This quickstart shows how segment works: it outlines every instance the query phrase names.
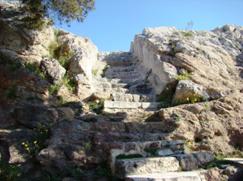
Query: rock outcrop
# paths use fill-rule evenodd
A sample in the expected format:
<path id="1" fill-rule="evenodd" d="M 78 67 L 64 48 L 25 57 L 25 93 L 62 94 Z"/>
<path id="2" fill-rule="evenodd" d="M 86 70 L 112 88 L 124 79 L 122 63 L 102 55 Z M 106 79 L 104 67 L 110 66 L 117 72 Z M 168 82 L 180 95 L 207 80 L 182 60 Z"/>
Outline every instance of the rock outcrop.
<path id="1" fill-rule="evenodd" d="M 109 180 L 118 179 L 131 181 L 152 180 L 161 180 L 168 181 L 175 180 L 218 181 L 230 179 L 235 181 L 242 176 L 242 162 L 231 159 L 218 160 L 219 156 L 242 156 L 243 146 L 242 142 L 243 134 L 242 128 L 243 112 L 243 56 L 242 52 L 243 40 L 243 27 L 227 25 L 209 32 L 203 31 L 184 31 L 166 27 L 145 29 L 142 34 L 136 35 L 131 47 L 131 52 L 98 52 L 97 48 L 89 39 L 56 29 L 49 25 L 47 20 L 43 21 L 43 26 L 38 29 L 33 29 L 26 21 L 26 15 L 19 5 L 0 4 L 0 103 L 0 180 L 50 180 L 54 179 L 62 181 L 73 180 Z"/>

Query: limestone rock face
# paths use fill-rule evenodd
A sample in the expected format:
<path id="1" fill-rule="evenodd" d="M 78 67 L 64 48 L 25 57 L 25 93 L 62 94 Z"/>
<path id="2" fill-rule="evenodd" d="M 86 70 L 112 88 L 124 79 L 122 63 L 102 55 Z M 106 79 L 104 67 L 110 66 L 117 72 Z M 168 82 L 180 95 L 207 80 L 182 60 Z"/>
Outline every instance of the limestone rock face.
<path id="1" fill-rule="evenodd" d="M 243 106 L 242 93 L 236 93 L 226 96 L 217 100 L 204 103 L 199 103 L 183 105 L 178 106 L 159 110 L 159 116 L 162 124 L 167 128 L 170 133 L 170 137 L 174 139 L 176 138 L 188 140 L 187 147 L 191 150 L 210 150 L 214 152 L 222 152 L 226 154 L 230 153 L 234 150 L 236 145 L 239 149 L 243 148 L 242 143 L 238 140 L 241 140 L 243 135 L 242 130 Z"/>
<path id="2" fill-rule="evenodd" d="M 42 71 L 46 74 L 51 81 L 51 82 L 56 83 L 60 82 L 64 76 L 66 72 L 65 68 L 62 67 L 58 61 L 54 59 L 50 59 L 44 58 L 41 62 L 40 67 Z"/>
<path id="3" fill-rule="evenodd" d="M 71 58 L 70 63 L 69 71 L 74 74 L 79 74 L 83 73 L 86 76 L 91 80 L 92 78 L 92 69 L 96 62 L 97 62 L 98 56 L 98 50 L 97 48 L 89 39 L 81 37 L 76 36 L 70 33 L 62 33 L 58 38 L 58 42 L 64 46 L 65 46 L 73 53 L 73 57 Z"/>
<path id="4" fill-rule="evenodd" d="M 226 92 L 240 86 L 240 71 L 242 72 L 241 66 L 238 65 L 242 62 L 241 55 L 243 36 L 243 27 L 225 25 L 223 28 L 218 28 L 210 32 L 202 31 L 183 31 L 172 28 L 163 27 L 155 28 L 146 28 L 142 34 L 136 35 L 131 47 L 131 51 L 140 61 L 143 67 L 143 71 L 150 73 L 149 79 L 155 87 L 158 95 L 164 88 L 167 84 L 173 82 L 181 72 L 185 70 L 191 74 L 190 79 L 194 82 L 203 86 L 208 90 L 214 90 L 214 93 Z"/>

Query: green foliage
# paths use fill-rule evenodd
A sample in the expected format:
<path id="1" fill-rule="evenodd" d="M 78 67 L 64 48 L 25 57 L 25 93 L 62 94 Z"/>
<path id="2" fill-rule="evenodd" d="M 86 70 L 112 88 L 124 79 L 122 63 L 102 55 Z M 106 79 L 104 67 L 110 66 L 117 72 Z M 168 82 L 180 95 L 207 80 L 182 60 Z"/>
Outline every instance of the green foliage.
<path id="1" fill-rule="evenodd" d="M 99 99 L 92 101 L 88 102 L 89 108 L 90 110 L 98 114 L 102 113 L 102 111 L 104 107 L 104 100 L 100 99 L 102 100 L 97 100 Z"/>
<path id="2" fill-rule="evenodd" d="M 17 86 L 15 85 L 10 86 L 7 90 L 6 89 L 4 94 L 7 99 L 9 99 L 13 100 L 17 98 Z"/>
<path id="3" fill-rule="evenodd" d="M 74 92 L 76 85 L 76 80 L 75 82 L 74 78 L 71 77 L 66 74 L 63 79 L 63 83 L 70 91 Z"/>
<path id="4" fill-rule="evenodd" d="M 182 80 L 189 80 L 191 78 L 191 74 L 187 72 L 184 72 L 176 76 L 176 80 L 179 80 L 177 81 Z"/>
<path id="5" fill-rule="evenodd" d="M 53 41 L 49 44 L 48 49 L 50 57 L 51 58 L 55 58 L 56 56 L 56 51 L 59 47 L 58 43 L 56 42 L 58 41 Z"/>
<path id="6" fill-rule="evenodd" d="M 29 13 L 29 16 L 38 20 L 42 20 L 45 16 L 50 18 L 54 20 L 54 19 L 58 19 L 61 22 L 69 22 L 75 20 L 79 21 L 83 21 L 86 16 L 87 16 L 88 12 L 94 8 L 94 0 L 63 0 L 60 4 L 60 0 L 22 0 L 22 1 L 26 6 L 24 7 L 25 11 Z"/>
<path id="7" fill-rule="evenodd" d="M 157 156 L 158 149 L 156 148 L 145 148 L 144 152 L 145 150 L 145 152 L 150 154 L 150 156 Z"/>
<path id="8" fill-rule="evenodd" d="M 26 152 L 34 157 L 35 156 L 45 147 L 45 142 L 48 138 L 50 133 L 49 132 L 50 124 L 49 126 L 42 124 L 38 124 L 36 128 L 34 130 L 37 135 L 33 138 L 32 139 L 27 141 L 23 141 L 21 144 L 24 149 Z"/>
<path id="9" fill-rule="evenodd" d="M 182 36 L 187 37 L 185 38 L 193 37 L 193 32 L 191 31 L 183 31 L 181 32 Z"/>
<path id="10" fill-rule="evenodd" d="M 45 74 L 40 70 L 39 66 L 35 63 L 26 63 L 25 66 L 25 68 L 29 70 L 29 71 L 34 73 L 40 77 L 41 79 L 45 79 Z"/>
<path id="11" fill-rule="evenodd" d="M 48 89 L 49 93 L 52 95 L 58 94 L 57 93 L 59 90 L 61 86 L 61 84 L 52 84 L 54 85 L 50 85 Z"/>
<path id="12" fill-rule="evenodd" d="M 22 174 L 21 171 L 20 166 L 16 164 L 11 164 L 5 163 L 2 161 L 0 161 L 0 180 L 7 181 L 19 181 L 20 178 Z"/>
<path id="13" fill-rule="evenodd" d="M 173 105 L 187 104 L 190 103 L 188 104 L 193 104 L 198 102 L 202 102 L 204 99 L 202 96 L 195 93 L 194 93 L 190 95 L 189 95 L 185 98 L 181 99 L 177 99 L 177 100 L 173 102 Z"/>
<path id="14" fill-rule="evenodd" d="M 92 71 L 92 75 L 95 76 L 99 75 L 98 74 L 98 69 L 93 69 Z"/>
<path id="15" fill-rule="evenodd" d="M 123 154 L 121 154 L 117 156 L 116 159 L 128 159 L 137 158 L 141 158 L 144 157 L 140 154 L 131 154 L 127 155 Z"/>

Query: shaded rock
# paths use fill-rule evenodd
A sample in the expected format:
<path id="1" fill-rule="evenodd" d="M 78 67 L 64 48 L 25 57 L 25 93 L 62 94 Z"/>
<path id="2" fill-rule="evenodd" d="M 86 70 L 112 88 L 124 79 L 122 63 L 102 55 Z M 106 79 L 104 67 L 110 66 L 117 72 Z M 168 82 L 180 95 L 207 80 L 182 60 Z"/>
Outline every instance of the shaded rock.
<path id="1" fill-rule="evenodd" d="M 57 60 L 53 59 L 44 58 L 41 62 L 40 67 L 41 69 L 50 80 L 52 83 L 56 84 L 60 82 L 64 76 L 66 72 L 66 71 L 60 64 Z"/>
<path id="2" fill-rule="evenodd" d="M 47 126 L 56 122 L 58 118 L 58 112 L 53 108 L 49 108 L 45 106 L 41 106 L 29 104 L 26 104 L 26 105 L 16 108 L 13 112 L 13 116 L 17 122 L 29 128 L 34 128 L 39 126 L 40 125 L 45 125 Z"/>
<path id="3" fill-rule="evenodd" d="M 70 50 L 68 51 L 73 53 L 73 56 L 70 61 L 69 71 L 74 74 L 84 74 L 88 79 L 92 79 L 92 69 L 97 60 L 98 56 L 98 50 L 96 46 L 87 38 L 79 37 L 69 33 L 61 32 L 59 38 L 58 36 L 58 41 L 61 45 L 65 46 Z"/>

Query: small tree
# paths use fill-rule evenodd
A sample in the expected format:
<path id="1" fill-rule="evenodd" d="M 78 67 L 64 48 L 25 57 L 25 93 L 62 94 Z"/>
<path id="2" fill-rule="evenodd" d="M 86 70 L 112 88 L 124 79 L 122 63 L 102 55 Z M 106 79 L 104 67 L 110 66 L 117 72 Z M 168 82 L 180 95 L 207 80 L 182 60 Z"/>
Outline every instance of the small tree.
<path id="1" fill-rule="evenodd" d="M 90 10 L 94 9 L 94 1 L 96 0 L 22 0 L 25 10 L 30 13 L 31 17 L 35 19 L 41 19 L 45 17 L 48 17 L 53 20 L 57 18 L 60 22 L 64 22 L 66 23 L 75 20 L 80 21 L 82 22 L 85 18 Z"/>

